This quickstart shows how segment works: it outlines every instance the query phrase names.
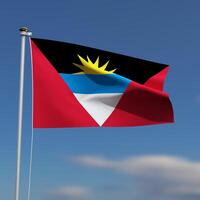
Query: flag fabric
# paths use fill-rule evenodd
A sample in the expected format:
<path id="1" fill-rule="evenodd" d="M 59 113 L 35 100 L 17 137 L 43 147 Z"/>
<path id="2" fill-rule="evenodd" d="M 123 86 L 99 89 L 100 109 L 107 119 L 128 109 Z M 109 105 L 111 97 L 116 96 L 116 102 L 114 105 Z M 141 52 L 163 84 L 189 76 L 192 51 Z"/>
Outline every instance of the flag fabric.
<path id="1" fill-rule="evenodd" d="M 97 127 L 101 126 L 106 127 L 135 126 L 168 123 L 174 122 L 172 106 L 167 93 L 163 92 L 164 81 L 166 77 L 169 66 L 165 64 L 161 64 L 110 52 L 79 45 L 43 39 L 32 38 L 31 41 L 33 72 L 33 128 L 40 128 L 82 127 Z"/>

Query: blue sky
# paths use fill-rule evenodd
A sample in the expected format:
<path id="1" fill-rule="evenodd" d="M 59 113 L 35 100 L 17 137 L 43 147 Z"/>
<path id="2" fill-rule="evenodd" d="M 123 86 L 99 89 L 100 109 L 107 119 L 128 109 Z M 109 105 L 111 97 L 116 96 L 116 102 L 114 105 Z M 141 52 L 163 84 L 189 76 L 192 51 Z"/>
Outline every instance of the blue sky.
<path id="1" fill-rule="evenodd" d="M 25 25 L 31 29 L 34 37 L 53 39 L 80 44 L 168 64 L 171 66 L 165 85 L 165 91 L 169 92 L 174 108 L 176 124 L 129 128 L 98 129 L 94 128 L 78 129 L 46 129 L 34 131 L 33 173 L 32 188 L 32 200 L 89 200 L 93 199 L 101 200 L 135 199 L 139 200 L 154 199 L 194 200 L 200 198 L 200 159 L 199 155 L 200 129 L 199 120 L 200 106 L 200 67 L 199 51 L 200 43 L 200 15 L 199 10 L 200 4 L 198 0 L 167 1 L 159 0 L 150 1 L 140 0 L 128 0 L 120 1 L 108 0 L 94 1 L 90 0 L 80 1 L 65 0 L 55 1 L 14 1 L 1 1 L 0 22 L 1 26 L 0 49 L 1 56 L 0 63 L 0 86 L 1 94 L 0 131 L 1 135 L 0 146 L 0 199 L 9 200 L 14 198 L 17 125 L 19 68 L 20 56 L 20 39 L 18 28 Z M 29 47 L 27 41 L 25 80 L 24 115 L 23 133 L 21 199 L 26 199 L 28 175 L 28 163 L 30 147 L 31 123 L 31 71 Z"/>

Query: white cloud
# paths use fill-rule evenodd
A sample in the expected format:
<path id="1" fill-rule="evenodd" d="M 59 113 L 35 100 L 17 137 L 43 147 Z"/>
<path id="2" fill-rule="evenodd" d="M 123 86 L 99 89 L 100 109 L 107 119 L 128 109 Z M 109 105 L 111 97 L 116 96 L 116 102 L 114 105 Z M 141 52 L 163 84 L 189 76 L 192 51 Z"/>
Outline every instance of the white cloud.
<path id="1" fill-rule="evenodd" d="M 51 192 L 51 195 L 69 199 L 84 199 L 88 198 L 91 194 L 91 192 L 90 188 L 81 186 L 64 186 L 59 188 L 58 188 Z"/>
<path id="2" fill-rule="evenodd" d="M 184 159 L 176 157 L 164 156 L 155 156 L 151 156 L 129 157 L 129 158 L 118 160 L 112 160 L 94 156 L 81 156 L 73 157 L 73 161 L 79 164 L 92 167 L 99 168 L 109 169 L 113 171 L 124 173 L 137 177 L 138 183 L 143 191 L 144 189 L 146 193 L 150 193 L 153 195 L 161 194 L 162 197 L 167 196 L 176 196 L 177 200 L 179 196 L 184 196 L 184 200 L 188 194 L 188 200 L 191 195 L 200 197 L 200 162 L 194 162 Z"/>

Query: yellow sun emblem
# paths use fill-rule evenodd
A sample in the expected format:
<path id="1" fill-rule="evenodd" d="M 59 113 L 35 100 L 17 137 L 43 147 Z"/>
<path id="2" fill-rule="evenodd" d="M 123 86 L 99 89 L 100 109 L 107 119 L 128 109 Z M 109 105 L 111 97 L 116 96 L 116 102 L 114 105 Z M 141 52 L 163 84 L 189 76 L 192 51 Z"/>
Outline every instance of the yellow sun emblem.
<path id="1" fill-rule="evenodd" d="M 114 72 L 116 69 L 109 71 L 106 70 L 106 68 L 108 65 L 109 61 L 104 64 L 103 66 L 99 67 L 99 57 L 97 57 L 96 61 L 93 63 L 87 55 L 87 60 L 86 60 L 79 55 L 78 56 L 79 58 L 82 64 L 82 65 L 74 63 L 73 64 L 78 67 L 82 70 L 83 70 L 83 72 L 75 73 L 78 74 L 110 74 L 114 73 Z"/>

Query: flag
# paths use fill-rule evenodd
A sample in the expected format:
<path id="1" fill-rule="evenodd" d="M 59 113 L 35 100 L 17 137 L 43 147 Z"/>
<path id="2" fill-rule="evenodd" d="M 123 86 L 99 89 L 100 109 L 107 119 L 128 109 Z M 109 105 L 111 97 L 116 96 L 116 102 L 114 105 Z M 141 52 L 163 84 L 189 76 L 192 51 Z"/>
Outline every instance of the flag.
<path id="1" fill-rule="evenodd" d="M 68 43 L 42 39 L 32 38 L 31 43 L 32 55 L 33 75 L 33 128 L 86 127 L 97 127 L 101 126 L 106 127 L 135 126 L 168 123 L 174 122 L 172 106 L 169 99 L 168 94 L 163 91 L 164 82 L 169 66 L 165 64 L 162 64 L 101 50 L 84 46 Z"/>

